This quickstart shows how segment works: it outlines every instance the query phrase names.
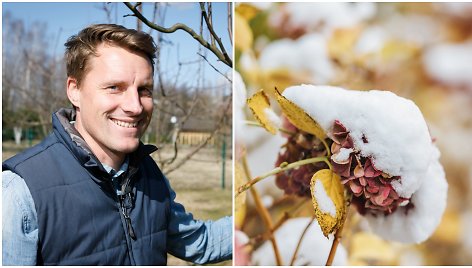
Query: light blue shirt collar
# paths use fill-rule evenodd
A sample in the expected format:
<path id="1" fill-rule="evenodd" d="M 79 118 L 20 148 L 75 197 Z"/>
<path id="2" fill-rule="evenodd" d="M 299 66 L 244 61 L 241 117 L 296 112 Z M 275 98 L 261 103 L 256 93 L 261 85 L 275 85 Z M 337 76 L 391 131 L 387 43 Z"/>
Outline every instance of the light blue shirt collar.
<path id="1" fill-rule="evenodd" d="M 112 182 L 117 194 L 117 195 L 121 195 L 122 193 L 120 185 L 121 183 L 121 179 L 119 179 L 120 175 L 121 175 L 125 172 L 126 172 L 129 166 L 129 159 L 127 155 L 125 159 L 125 160 L 118 171 L 116 171 L 110 166 L 104 163 L 102 163 L 102 165 L 107 172 L 111 175 L 112 175 Z"/>

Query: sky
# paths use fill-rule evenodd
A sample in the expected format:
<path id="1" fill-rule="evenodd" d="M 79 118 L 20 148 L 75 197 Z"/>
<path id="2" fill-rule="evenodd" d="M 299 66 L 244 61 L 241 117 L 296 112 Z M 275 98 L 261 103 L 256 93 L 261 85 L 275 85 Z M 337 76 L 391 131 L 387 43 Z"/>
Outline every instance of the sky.
<path id="1" fill-rule="evenodd" d="M 50 52 L 62 55 L 64 51 L 64 44 L 69 36 L 76 34 L 87 25 L 97 23 L 114 23 L 121 24 L 128 28 L 136 28 L 136 18 L 131 16 L 125 17 L 123 16 L 132 13 L 123 3 L 87 2 L 75 3 L 53 2 L 44 3 L 36 2 L 24 2 L 20 3 L 4 2 L 2 6 L 2 19 L 5 12 L 10 12 L 14 19 L 23 19 L 26 27 L 40 22 L 47 24 L 48 33 L 45 33 L 52 42 L 51 48 L 56 47 L 55 52 Z M 198 54 L 198 43 L 187 33 L 180 30 L 173 33 L 163 35 L 165 42 L 161 50 L 161 67 L 164 71 L 164 76 L 174 80 L 179 69 L 179 63 L 182 63 L 178 78 L 178 84 L 183 84 L 194 87 L 196 82 L 195 75 L 200 71 L 198 63 L 189 63 L 203 59 Z M 200 21 L 200 8 L 198 3 L 181 3 L 164 4 L 166 10 L 163 24 L 158 23 L 162 26 L 169 27 L 178 22 L 186 24 L 199 33 Z M 232 55 L 232 48 L 228 34 L 227 25 L 227 3 L 213 3 L 214 25 L 216 33 L 221 37 L 229 55 Z M 215 87 L 227 80 L 212 68 L 208 63 L 204 62 L 203 69 L 206 79 L 203 83 Z M 208 51 L 207 58 L 221 73 L 230 73 L 231 69 L 220 62 Z M 153 3 L 143 3 L 143 11 L 146 17 L 152 19 Z M 109 18 L 103 8 L 106 4 L 111 10 Z M 143 30 L 148 32 L 149 28 L 144 25 Z M 155 39 L 157 32 L 153 30 L 152 34 Z M 204 48 L 201 53 L 206 53 Z"/>

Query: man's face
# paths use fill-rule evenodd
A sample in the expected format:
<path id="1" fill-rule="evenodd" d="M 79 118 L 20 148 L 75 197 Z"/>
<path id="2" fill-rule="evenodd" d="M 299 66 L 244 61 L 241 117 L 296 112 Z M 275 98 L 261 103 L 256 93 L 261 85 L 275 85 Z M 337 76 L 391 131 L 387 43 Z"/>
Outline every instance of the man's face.
<path id="1" fill-rule="evenodd" d="M 149 124 L 153 109 L 152 91 L 153 87 L 153 75 L 151 62 L 143 55 L 134 53 L 120 47 L 103 44 L 97 48 L 98 56 L 89 60 L 89 71 L 84 77 L 79 87 L 73 78 L 68 78 L 68 97 L 77 108 L 77 114 L 75 126 L 99 160 L 109 165 L 115 166 L 115 161 L 122 161 L 125 155 L 137 149 L 141 137 Z"/>

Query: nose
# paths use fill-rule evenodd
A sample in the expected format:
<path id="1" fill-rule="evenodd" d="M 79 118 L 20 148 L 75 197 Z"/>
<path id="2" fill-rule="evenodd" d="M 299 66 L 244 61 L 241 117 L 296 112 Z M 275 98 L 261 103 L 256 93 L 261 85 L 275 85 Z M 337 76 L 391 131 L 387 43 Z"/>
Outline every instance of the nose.
<path id="1" fill-rule="evenodd" d="M 130 89 L 126 90 L 122 104 L 122 107 L 123 111 L 132 115 L 137 115 L 141 114 L 143 110 L 143 106 L 141 102 L 140 94 L 138 92 L 137 88 L 128 88 Z"/>

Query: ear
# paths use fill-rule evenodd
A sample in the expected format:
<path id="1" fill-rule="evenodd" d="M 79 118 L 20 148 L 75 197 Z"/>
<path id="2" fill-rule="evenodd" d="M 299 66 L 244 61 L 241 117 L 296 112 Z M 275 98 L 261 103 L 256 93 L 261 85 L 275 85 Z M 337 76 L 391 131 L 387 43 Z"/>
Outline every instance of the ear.
<path id="1" fill-rule="evenodd" d="M 78 108 L 80 108 L 80 91 L 78 87 L 78 84 L 76 79 L 71 77 L 68 77 L 67 80 L 67 95 L 69 100 L 72 104 L 74 106 Z"/>

